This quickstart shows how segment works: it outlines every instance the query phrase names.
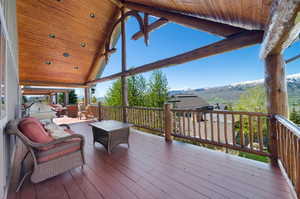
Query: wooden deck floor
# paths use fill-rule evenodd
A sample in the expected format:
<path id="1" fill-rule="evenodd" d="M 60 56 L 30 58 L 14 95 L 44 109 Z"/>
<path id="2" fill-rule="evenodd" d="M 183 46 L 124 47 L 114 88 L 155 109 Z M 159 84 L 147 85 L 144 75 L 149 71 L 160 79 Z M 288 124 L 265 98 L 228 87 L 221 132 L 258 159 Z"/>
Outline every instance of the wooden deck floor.
<path id="1" fill-rule="evenodd" d="M 119 145 L 109 156 L 100 144 L 93 146 L 92 141 L 91 130 L 87 123 L 72 124 L 72 129 L 86 137 L 86 146 L 85 150 L 87 163 L 83 169 L 77 168 L 58 176 L 38 184 L 33 184 L 27 181 L 20 192 L 16 194 L 11 192 L 8 198 L 33 199 L 99 199 L 103 198 L 110 199 L 120 198 L 131 199 L 155 199 L 153 198 L 172 199 L 231 198 L 253 198 L 257 199 L 261 198 L 276 199 L 293 198 L 285 179 L 278 168 L 272 168 L 267 164 L 257 162 L 245 159 L 180 142 L 166 143 L 163 138 L 132 130 L 130 141 L 130 148 L 128 149 L 126 145 Z"/>

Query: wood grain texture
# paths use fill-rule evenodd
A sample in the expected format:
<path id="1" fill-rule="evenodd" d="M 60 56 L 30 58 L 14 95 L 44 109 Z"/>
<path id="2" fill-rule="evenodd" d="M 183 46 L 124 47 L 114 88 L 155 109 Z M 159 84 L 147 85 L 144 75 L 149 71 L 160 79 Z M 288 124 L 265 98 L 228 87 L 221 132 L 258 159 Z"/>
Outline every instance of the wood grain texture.
<path id="1" fill-rule="evenodd" d="M 39 199 L 62 198 L 76 199 L 79 198 L 91 199 L 98 198 L 124 198 L 155 199 L 159 198 L 182 199 L 232 198 L 238 199 L 255 198 L 290 199 L 292 196 L 286 181 L 278 168 L 271 167 L 267 164 L 254 161 L 196 146 L 175 141 L 170 144 L 165 142 L 163 137 L 151 135 L 135 130 L 131 130 L 130 141 L 130 149 L 125 145 L 120 145 L 113 150 L 110 156 L 100 144 L 93 145 L 92 131 L 86 122 L 71 125 L 72 130 L 85 136 L 86 140 L 85 150 L 86 158 L 86 164 L 83 169 L 77 168 L 39 184 L 32 184 L 27 181 L 19 194 L 10 191 L 9 199 L 15 199 L 17 198 L 28 199 L 34 198 Z"/>
<path id="2" fill-rule="evenodd" d="M 24 87 L 26 88 L 22 88 L 22 95 L 51 95 L 53 93 L 67 93 L 72 91 L 72 89 L 64 89 L 48 88 L 28 88 Z"/>
<path id="3" fill-rule="evenodd" d="M 84 88 L 88 87 L 88 86 L 84 84 L 68 83 L 53 82 L 41 81 L 24 80 L 22 82 L 21 80 L 19 84 L 25 86 L 33 86 L 31 85 L 40 86 L 51 86 L 62 87 L 79 88 Z"/>
<path id="4" fill-rule="evenodd" d="M 174 0 L 170 1 L 166 0 L 127 0 L 124 2 L 132 2 L 154 7 L 168 10 L 172 10 L 180 12 L 187 14 L 192 14 L 204 19 L 209 19 L 209 20 L 234 26 L 250 30 L 263 30 L 267 21 L 272 0 L 242 0 L 238 1 L 234 0 L 189 0 Z"/>
<path id="5" fill-rule="evenodd" d="M 161 18 L 152 23 L 147 26 L 147 32 L 149 33 L 159 28 L 168 23 L 168 20 L 164 18 Z M 133 40 L 137 40 L 145 35 L 144 34 L 142 31 L 138 31 L 140 32 L 135 33 L 132 37 Z"/>
<path id="6" fill-rule="evenodd" d="M 285 69 L 285 63 L 281 54 L 276 54 L 274 55 L 269 55 L 265 60 L 265 84 L 267 100 L 267 107 L 268 113 L 273 114 L 279 114 L 288 118 L 289 113 L 288 108 L 287 82 L 286 80 Z"/>
<path id="7" fill-rule="evenodd" d="M 136 3 L 132 3 L 128 2 L 123 5 L 130 9 L 135 10 L 142 12 L 143 12 L 159 17 L 163 17 L 173 22 L 195 29 L 210 33 L 218 36 L 225 37 L 235 34 L 245 29 L 243 29 L 220 23 L 207 20 L 203 19 L 197 17 L 170 11 L 166 9 L 162 10 L 155 7 L 151 7 Z"/>
<path id="8" fill-rule="evenodd" d="M 34 82 L 48 82 L 82 84 L 86 82 L 92 69 L 91 68 L 100 46 L 104 46 L 105 39 L 108 31 L 113 22 L 112 19 L 116 14 L 118 7 L 110 1 L 106 0 L 100 1 L 95 0 L 83 1 L 57 1 L 39 0 L 41 1 L 29 0 L 25 1 L 17 0 L 17 10 L 19 37 L 20 65 L 20 80 L 25 81 L 30 80 L 34 86 Z M 62 56 L 65 52 L 70 53 L 69 57 Z M 49 37 L 49 34 L 54 34 L 55 38 Z M 51 61 L 50 65 L 45 64 L 46 61 Z M 81 47 L 81 43 L 85 43 L 85 47 Z M 95 14 L 94 19 L 89 15 Z"/>
<path id="9" fill-rule="evenodd" d="M 300 32 L 300 23 L 298 18 L 300 10 L 300 2 L 296 0 L 274 0 L 272 6 L 272 13 L 271 11 L 268 24 L 265 30 L 265 34 L 260 53 L 260 58 L 266 58 L 270 54 L 279 54 L 283 52 L 283 50 L 287 48 L 298 36 Z"/>

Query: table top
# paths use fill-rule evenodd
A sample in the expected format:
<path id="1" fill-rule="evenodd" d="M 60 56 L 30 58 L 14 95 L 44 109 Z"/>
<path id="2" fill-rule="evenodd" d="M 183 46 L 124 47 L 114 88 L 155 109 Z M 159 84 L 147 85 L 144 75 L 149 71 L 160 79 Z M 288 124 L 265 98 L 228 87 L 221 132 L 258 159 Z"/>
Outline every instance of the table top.
<path id="1" fill-rule="evenodd" d="M 132 127 L 133 125 L 134 124 L 125 123 L 113 120 L 103 120 L 103 121 L 91 123 L 89 125 L 93 127 L 101 129 L 107 131 L 107 132 L 121 129 L 126 128 Z"/>

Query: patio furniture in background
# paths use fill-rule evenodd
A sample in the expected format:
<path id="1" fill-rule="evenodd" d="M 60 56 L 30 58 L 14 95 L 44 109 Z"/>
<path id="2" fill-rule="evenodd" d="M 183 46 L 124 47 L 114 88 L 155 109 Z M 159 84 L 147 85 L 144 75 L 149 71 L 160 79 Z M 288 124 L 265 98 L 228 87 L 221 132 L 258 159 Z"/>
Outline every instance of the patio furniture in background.
<path id="1" fill-rule="evenodd" d="M 94 119 L 96 116 L 93 111 L 93 107 L 90 105 L 89 104 L 86 108 L 86 111 L 85 115 L 86 119 Z"/>
<path id="2" fill-rule="evenodd" d="M 78 116 L 78 105 L 74 105 L 76 104 L 72 105 L 67 105 L 67 116 L 73 118 L 77 118 Z"/>
<path id="3" fill-rule="evenodd" d="M 62 106 L 61 104 L 52 104 L 51 107 L 52 105 L 53 109 L 56 113 L 56 115 L 58 118 L 64 115 L 67 115 L 67 108 Z"/>
<path id="4" fill-rule="evenodd" d="M 64 131 L 69 134 L 69 135 L 55 139 L 51 137 L 40 122 L 35 118 L 30 117 L 22 120 L 13 120 L 9 122 L 6 128 L 6 132 L 18 136 L 28 150 L 21 163 L 21 171 L 19 184 L 16 191 L 18 191 L 22 185 L 26 177 L 30 175 L 30 178 L 33 183 L 37 183 L 57 175 L 74 168 L 82 166 L 85 162 L 83 150 L 84 144 L 84 138 L 82 135 L 76 134 L 71 130 L 69 126 L 65 124 L 60 126 L 64 127 Z M 29 154 L 32 156 L 33 164 L 33 168 L 28 171 L 24 171 L 25 166 L 24 162 Z"/>
<path id="5" fill-rule="evenodd" d="M 87 112 L 86 107 L 83 103 L 79 103 L 78 106 L 78 116 L 80 120 L 81 120 L 83 116 L 86 116 Z"/>
<path id="6" fill-rule="evenodd" d="M 40 120 L 51 120 L 56 117 L 56 113 L 53 109 L 53 107 L 47 104 L 40 102 L 35 102 L 29 109 L 29 116 L 32 117 L 38 118 Z"/>
<path id="7" fill-rule="evenodd" d="M 109 154 L 110 154 L 113 148 L 119 144 L 124 143 L 128 144 L 128 148 L 129 146 L 129 141 L 130 127 L 134 126 L 133 125 L 128 123 L 125 123 L 113 120 L 103 120 L 103 121 L 91 123 L 88 125 L 92 126 L 93 136 L 94 139 L 93 142 L 98 142 L 103 145 Z"/>

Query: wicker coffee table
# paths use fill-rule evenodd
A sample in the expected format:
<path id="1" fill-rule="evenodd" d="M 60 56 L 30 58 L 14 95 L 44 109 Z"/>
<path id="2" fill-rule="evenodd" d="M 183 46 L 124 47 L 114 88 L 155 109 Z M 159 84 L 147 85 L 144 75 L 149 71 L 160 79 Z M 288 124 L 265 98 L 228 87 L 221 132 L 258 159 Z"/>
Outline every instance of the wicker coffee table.
<path id="1" fill-rule="evenodd" d="M 134 125 L 127 123 L 125 123 L 113 120 L 105 120 L 98 122 L 90 123 L 90 126 L 92 126 L 93 135 L 94 143 L 95 145 L 95 142 L 101 143 L 106 149 L 109 154 L 110 154 L 113 148 L 119 144 L 124 143 L 128 144 L 128 148 L 129 146 L 129 135 L 130 127 Z"/>

